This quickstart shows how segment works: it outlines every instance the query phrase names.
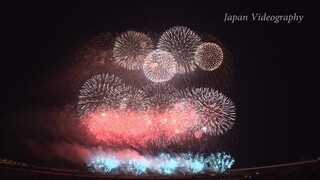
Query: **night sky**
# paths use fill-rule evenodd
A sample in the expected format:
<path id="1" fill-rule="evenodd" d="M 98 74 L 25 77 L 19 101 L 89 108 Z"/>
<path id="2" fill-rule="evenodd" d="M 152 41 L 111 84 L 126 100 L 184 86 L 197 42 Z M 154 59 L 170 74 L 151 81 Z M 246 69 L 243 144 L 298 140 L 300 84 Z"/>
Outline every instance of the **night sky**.
<path id="1" fill-rule="evenodd" d="M 23 161 L 36 159 L 27 153 L 23 154 L 25 146 L 20 145 L 25 137 L 32 138 L 42 138 L 45 134 L 25 134 L 27 128 L 37 127 L 31 118 L 26 117 L 24 122 L 16 122 L 20 113 L 38 111 L 42 108 L 58 107 L 63 106 L 63 102 L 57 100 L 45 91 L 49 79 L 58 74 L 63 66 L 71 63 L 68 55 L 78 43 L 93 35 L 102 32 L 121 32 L 129 30 L 155 31 L 161 32 L 175 25 L 182 25 L 198 31 L 213 35 L 232 53 L 234 65 L 234 74 L 231 89 L 230 97 L 235 103 L 237 110 L 234 143 L 232 153 L 236 160 L 235 167 L 250 167 L 284 163 L 320 157 L 319 108 L 319 80 L 318 76 L 319 44 L 319 31 L 315 30 L 319 23 L 319 15 L 315 9 L 315 5 L 302 1 L 294 4 L 275 1 L 256 4 L 239 2 L 232 3 L 210 4 L 205 1 L 153 1 L 103 1 L 45 2 L 41 1 L 21 2 L 9 1 L 0 3 L 1 43 L 1 76 L 0 157 L 6 157 Z M 293 22 L 289 24 L 282 22 L 277 24 L 270 22 L 223 22 L 225 13 L 234 14 L 250 14 L 255 12 L 273 14 L 291 14 L 296 13 L 305 17 L 300 24 Z"/>

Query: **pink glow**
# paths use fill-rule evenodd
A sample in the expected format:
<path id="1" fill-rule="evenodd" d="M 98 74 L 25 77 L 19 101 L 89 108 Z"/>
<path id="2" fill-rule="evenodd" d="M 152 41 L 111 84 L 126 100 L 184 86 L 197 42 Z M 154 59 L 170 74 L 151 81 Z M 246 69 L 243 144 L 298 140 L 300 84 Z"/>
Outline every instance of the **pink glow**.
<path id="1" fill-rule="evenodd" d="M 142 112 L 137 112 L 129 110 L 122 112 L 115 110 L 110 110 L 106 111 L 98 110 L 94 113 L 87 116 L 83 119 L 82 123 L 87 126 L 88 131 L 98 140 L 110 145 L 120 145 L 127 144 L 136 147 L 147 146 L 148 143 L 159 145 L 165 145 L 178 142 L 182 140 L 186 140 L 186 136 L 197 123 L 198 119 L 198 115 L 191 104 L 187 102 L 180 102 L 174 104 L 171 108 L 166 110 L 162 113 L 160 113 L 156 110 L 149 110 Z"/>

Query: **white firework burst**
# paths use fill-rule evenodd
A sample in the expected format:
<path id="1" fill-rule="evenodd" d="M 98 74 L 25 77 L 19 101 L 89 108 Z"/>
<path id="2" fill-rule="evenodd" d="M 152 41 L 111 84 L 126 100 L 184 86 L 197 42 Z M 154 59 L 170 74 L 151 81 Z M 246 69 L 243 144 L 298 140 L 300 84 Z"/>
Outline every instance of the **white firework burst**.
<path id="1" fill-rule="evenodd" d="M 176 26 L 174 27 L 169 29 L 162 34 L 158 42 L 157 48 L 161 49 L 162 50 L 170 52 L 178 63 L 178 73 L 186 73 L 194 71 L 196 66 L 195 67 L 195 62 L 194 57 L 197 47 L 201 44 L 201 40 L 200 37 L 191 30 L 189 28 L 182 26 Z"/>
<path id="2" fill-rule="evenodd" d="M 116 76 L 103 73 L 104 74 L 98 74 L 86 81 L 80 90 L 80 93 L 78 97 L 78 104 L 77 108 L 79 116 L 82 116 L 92 112 L 98 108 L 106 109 L 111 108 L 116 108 L 120 106 L 121 99 L 123 98 L 123 93 L 121 93 L 125 87 L 120 78 Z"/>
<path id="3" fill-rule="evenodd" d="M 195 131 L 200 131 L 204 133 L 212 136 L 222 134 L 226 132 L 231 129 L 234 123 L 235 117 L 235 105 L 231 100 L 221 93 L 213 89 L 207 88 L 192 88 L 186 90 L 186 96 L 195 102 L 195 106 L 199 114 L 199 123 L 195 127 Z"/>
<path id="4" fill-rule="evenodd" d="M 143 61 L 148 54 L 152 51 L 153 47 L 152 39 L 148 36 L 145 34 L 141 32 L 132 31 L 128 31 L 123 33 L 118 37 L 116 39 L 113 50 L 113 56 L 116 63 L 125 68 L 131 70 L 138 70 L 142 68 L 142 65 Z"/>
<path id="5" fill-rule="evenodd" d="M 159 49 L 152 52 L 146 57 L 144 62 L 143 65 L 143 71 L 146 77 L 150 80 L 154 82 L 164 82 L 170 80 L 176 73 L 177 67 L 177 63 L 174 58 L 169 52 L 160 50 Z"/>
<path id="6" fill-rule="evenodd" d="M 214 43 L 204 43 L 199 46 L 198 47 L 195 53 L 195 63 L 202 69 L 208 71 L 212 71 L 216 69 L 220 66 L 223 61 L 223 51 L 221 48 L 221 47 Z"/>

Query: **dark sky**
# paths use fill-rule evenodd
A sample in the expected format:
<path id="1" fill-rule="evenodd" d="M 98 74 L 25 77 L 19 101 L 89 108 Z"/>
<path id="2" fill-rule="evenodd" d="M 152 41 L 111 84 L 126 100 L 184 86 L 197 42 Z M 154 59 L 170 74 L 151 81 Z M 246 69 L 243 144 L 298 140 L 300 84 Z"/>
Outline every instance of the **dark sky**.
<path id="1" fill-rule="evenodd" d="M 122 32 L 130 29 L 137 30 L 162 31 L 169 27 L 176 25 L 183 25 L 195 30 L 214 35 L 232 53 L 235 71 L 232 89 L 232 99 L 235 103 L 237 108 L 236 130 L 237 134 L 236 145 L 234 149 L 237 167 L 249 167 L 297 161 L 306 158 L 314 158 L 320 156 L 319 109 L 319 80 L 318 76 L 319 44 L 319 33 L 316 29 L 319 24 L 319 15 L 315 9 L 315 4 L 302 1 L 298 3 L 281 2 L 249 3 L 237 2 L 209 3 L 205 1 L 147 1 L 78 1 L 68 2 L 64 1 L 52 2 L 39 1 L 23 2 L 10 1 L 1 3 L 0 7 L 1 19 L 1 115 L 0 123 L 1 129 L 1 156 L 20 157 L 13 155 L 16 151 L 9 143 L 20 144 L 10 139 L 15 135 L 14 118 L 6 118 L 11 114 L 19 113 L 22 109 L 29 109 L 41 99 L 33 88 L 47 78 L 58 72 L 58 64 L 63 62 L 67 51 L 79 41 L 100 32 Z M 250 14 L 256 12 L 274 14 L 290 14 L 297 13 L 305 16 L 301 24 L 293 23 L 251 22 L 223 23 L 224 13 L 237 14 Z M 54 105 L 48 96 L 47 106 Z"/>

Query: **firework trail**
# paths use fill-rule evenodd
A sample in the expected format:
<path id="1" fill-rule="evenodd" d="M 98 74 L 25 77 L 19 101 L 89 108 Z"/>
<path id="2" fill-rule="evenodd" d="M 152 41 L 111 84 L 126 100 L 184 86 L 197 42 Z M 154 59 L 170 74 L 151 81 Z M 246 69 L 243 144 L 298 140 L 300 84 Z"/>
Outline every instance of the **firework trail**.
<path id="1" fill-rule="evenodd" d="M 152 39 L 145 34 L 140 32 L 131 31 L 127 31 L 127 32 L 120 34 L 120 36 L 116 38 L 116 39 L 113 50 L 113 56 L 116 62 L 117 63 L 121 66 L 127 69 L 132 70 L 138 70 L 142 68 L 142 64 L 144 60 L 145 57 L 152 51 L 153 47 Z"/>
<path id="2" fill-rule="evenodd" d="M 159 39 L 157 47 L 159 49 L 170 52 L 178 63 L 178 73 L 186 73 L 194 71 L 196 67 L 195 66 L 194 57 L 197 47 L 201 44 L 200 40 L 201 41 L 200 37 L 191 30 L 189 28 L 182 26 L 176 26 L 174 27 L 169 29 L 162 34 Z"/>
<path id="3" fill-rule="evenodd" d="M 97 35 L 88 40 L 77 52 L 75 56 L 75 60 L 73 62 L 73 67 L 80 65 L 82 61 L 86 61 L 83 59 L 87 59 L 90 61 L 96 61 L 102 64 L 108 61 L 110 61 L 112 53 L 112 49 L 114 44 L 115 38 L 113 34 L 109 33 L 101 33 Z"/>

